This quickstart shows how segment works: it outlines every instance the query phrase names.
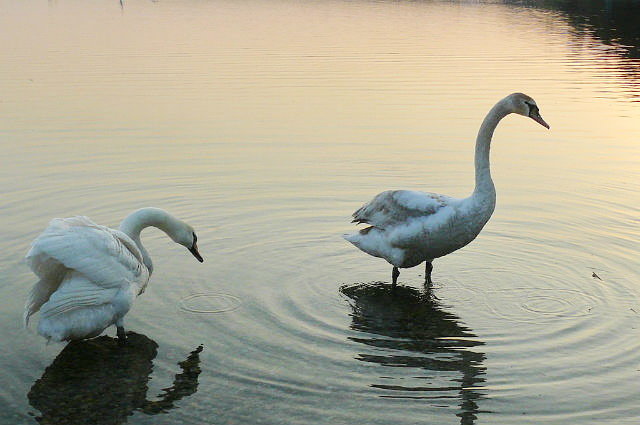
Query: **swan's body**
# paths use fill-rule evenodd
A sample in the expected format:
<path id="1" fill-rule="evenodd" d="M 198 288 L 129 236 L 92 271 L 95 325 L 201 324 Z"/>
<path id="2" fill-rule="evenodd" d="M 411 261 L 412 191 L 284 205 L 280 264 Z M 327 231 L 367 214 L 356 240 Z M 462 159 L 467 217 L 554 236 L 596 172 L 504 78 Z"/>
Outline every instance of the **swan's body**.
<path id="1" fill-rule="evenodd" d="M 122 222 L 119 230 L 97 225 L 86 217 L 74 217 L 62 219 L 53 219 L 43 233 L 35 239 L 26 258 L 30 267 L 40 280 L 33 286 L 25 306 L 24 318 L 26 326 L 31 315 L 40 311 L 38 333 L 49 340 L 59 341 L 85 339 L 97 336 L 113 323 L 118 327 L 118 337 L 124 340 L 123 318 L 131 307 L 135 298 L 145 290 L 153 269 L 151 261 L 140 240 L 140 233 L 145 227 L 152 226 L 160 228 L 176 242 L 185 246 L 202 262 L 202 256 L 197 252 L 196 237 L 191 227 L 162 210 L 154 208 L 143 208 L 132 213 Z"/>
<path id="2" fill-rule="evenodd" d="M 457 199 L 431 193 L 403 190 L 391 190 L 380 193 L 370 202 L 354 213 L 354 221 L 372 225 L 356 233 L 347 235 L 346 239 L 368 254 L 384 258 L 393 265 L 400 268 L 407 268 L 416 266 L 427 260 L 431 260 L 448 254 L 466 245 L 476 237 L 492 214 L 495 204 L 495 194 L 480 198 Z"/>
<path id="3" fill-rule="evenodd" d="M 399 273 L 398 268 L 408 268 L 426 262 L 426 271 L 425 282 L 431 283 L 432 260 L 443 256 L 463 247 L 475 239 L 491 216 L 495 208 L 496 194 L 490 171 L 489 154 L 492 135 L 499 121 L 511 112 L 527 116 L 549 128 L 541 117 L 534 100 L 522 93 L 514 93 L 501 100 L 488 113 L 481 126 L 476 140 L 475 157 L 475 190 L 468 198 L 458 199 L 442 195 L 417 191 L 397 190 L 386 191 L 379 194 L 353 214 L 353 222 L 369 224 L 371 226 L 351 234 L 345 235 L 344 238 L 363 251 L 373 256 L 383 258 L 394 266 L 392 277 L 395 286 Z"/>

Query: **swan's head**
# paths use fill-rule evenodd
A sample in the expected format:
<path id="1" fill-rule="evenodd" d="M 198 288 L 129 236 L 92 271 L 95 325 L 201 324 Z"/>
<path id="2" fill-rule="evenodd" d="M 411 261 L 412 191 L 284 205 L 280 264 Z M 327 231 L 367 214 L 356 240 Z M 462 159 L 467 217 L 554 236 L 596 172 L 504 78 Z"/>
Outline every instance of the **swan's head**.
<path id="1" fill-rule="evenodd" d="M 512 112 L 528 117 L 545 127 L 549 129 L 550 127 L 541 116 L 537 105 L 534 99 L 523 93 L 513 93 L 505 98 Z"/>
<path id="2" fill-rule="evenodd" d="M 186 247 L 201 263 L 204 260 L 198 251 L 197 244 L 197 237 L 192 227 L 186 223 L 174 217 L 164 210 L 159 208 L 147 207 L 135 211 L 131 213 L 124 219 L 120 225 L 120 230 L 135 240 L 139 242 L 140 232 L 145 228 L 151 226 L 159 228 L 163 231 L 175 242 Z M 150 270 L 152 266 L 150 260 L 147 255 L 145 263 Z"/>
<path id="3" fill-rule="evenodd" d="M 187 224 L 183 222 L 179 222 L 178 229 L 175 231 L 170 233 L 170 237 L 177 243 L 186 247 L 200 263 L 204 261 L 198 250 L 197 243 L 197 236 L 195 232 L 192 227 Z"/>

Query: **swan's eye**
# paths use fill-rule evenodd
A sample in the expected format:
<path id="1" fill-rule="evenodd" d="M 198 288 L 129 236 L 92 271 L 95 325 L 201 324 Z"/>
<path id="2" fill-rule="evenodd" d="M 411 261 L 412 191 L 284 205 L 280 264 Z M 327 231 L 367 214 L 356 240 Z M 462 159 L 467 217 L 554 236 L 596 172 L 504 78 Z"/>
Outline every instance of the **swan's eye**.
<path id="1" fill-rule="evenodd" d="M 192 233 L 193 237 L 193 243 L 194 245 L 197 241 L 197 237 L 195 233 L 194 232 Z"/>
<path id="2" fill-rule="evenodd" d="M 539 110 L 537 106 L 537 105 L 525 101 L 525 103 L 529 108 L 529 117 L 531 117 L 535 115 L 539 115 Z"/>

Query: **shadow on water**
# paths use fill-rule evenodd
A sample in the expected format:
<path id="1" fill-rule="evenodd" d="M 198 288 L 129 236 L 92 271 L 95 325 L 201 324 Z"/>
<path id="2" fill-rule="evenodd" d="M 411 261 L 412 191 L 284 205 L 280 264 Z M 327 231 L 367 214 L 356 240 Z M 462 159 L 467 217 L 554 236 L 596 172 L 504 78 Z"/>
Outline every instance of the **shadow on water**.
<path id="1" fill-rule="evenodd" d="M 458 399 L 460 424 L 473 424 L 480 410 L 477 402 L 484 397 L 479 387 L 485 380 L 484 354 L 470 350 L 483 344 L 472 331 L 461 323 L 460 318 L 449 312 L 427 292 L 399 285 L 393 292 L 389 283 L 343 285 L 339 291 L 347 297 L 352 309 L 351 329 L 375 335 L 364 335 L 360 337 L 350 337 L 353 341 L 378 349 L 379 354 L 358 354 L 356 359 L 365 362 L 370 362 L 393 368 L 417 368 L 421 370 L 420 376 L 413 375 L 408 379 L 397 380 L 387 376 L 382 379 L 400 382 L 404 385 L 382 384 L 372 384 L 371 387 L 384 390 L 380 397 L 436 400 L 439 406 L 444 399 Z M 416 385 L 406 385 L 412 382 Z"/>
<path id="2" fill-rule="evenodd" d="M 538 8 L 559 11 L 567 17 L 568 21 L 578 32 L 591 34 L 600 40 L 605 44 L 617 47 L 629 58 L 640 59 L 640 26 L 637 19 L 640 14 L 640 3 L 636 0 L 539 0 L 535 1 L 509 1 L 509 3 L 523 4 Z"/>
<path id="3" fill-rule="evenodd" d="M 520 6 L 522 5 L 543 10 L 549 10 L 561 13 L 575 31 L 577 42 L 574 47 L 579 50 L 583 47 L 581 42 L 586 36 L 593 37 L 605 45 L 614 47 L 606 53 L 609 59 L 621 58 L 606 66 L 617 68 L 627 84 L 626 88 L 635 100 L 640 98 L 640 37 L 640 1 L 634 0 L 506 0 L 506 3 Z"/>
<path id="4" fill-rule="evenodd" d="M 601 64 L 604 72 L 617 69 L 624 82 L 624 88 L 634 101 L 640 101 L 640 24 L 638 20 L 640 15 L 640 1 L 635 0 L 505 0 L 505 4 L 530 7 L 542 10 L 549 10 L 561 14 L 570 26 L 574 29 L 575 41 L 572 48 L 579 54 L 581 50 L 593 48 L 587 40 L 592 38 L 612 48 L 605 51 L 598 49 L 597 55 L 604 55 L 606 63 Z"/>
<path id="5" fill-rule="evenodd" d="M 164 390 L 157 401 L 147 401 L 148 382 L 153 368 L 153 360 L 156 356 L 158 345 L 152 340 L 141 334 L 129 333 L 127 344 L 119 347 L 116 339 L 104 336 L 90 340 L 69 343 L 46 370 L 41 378 L 35 382 L 28 394 L 29 403 L 43 414 L 36 418 L 39 423 L 60 425 L 81 423 L 107 425 L 123 424 L 136 410 L 151 415 L 167 412 L 175 407 L 175 402 L 197 392 L 201 346 L 190 353 L 186 360 L 178 363 L 183 372 L 176 375 L 172 386 Z"/>

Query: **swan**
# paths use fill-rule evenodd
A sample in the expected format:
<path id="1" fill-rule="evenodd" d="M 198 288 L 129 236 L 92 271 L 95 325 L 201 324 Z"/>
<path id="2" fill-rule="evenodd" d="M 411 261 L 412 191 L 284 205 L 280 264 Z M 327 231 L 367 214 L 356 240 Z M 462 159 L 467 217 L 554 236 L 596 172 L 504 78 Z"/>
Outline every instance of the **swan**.
<path id="1" fill-rule="evenodd" d="M 96 224 L 86 216 L 52 219 L 45 231 L 34 240 L 26 257 L 27 264 L 39 279 L 29 293 L 24 310 L 24 322 L 26 327 L 32 315 L 40 310 L 38 333 L 50 341 L 69 341 L 96 337 L 112 324 L 116 324 L 118 340 L 123 344 L 126 340 L 123 319 L 131 307 L 135 298 L 144 292 L 153 269 L 152 262 L 140 239 L 140 232 L 151 225 L 165 232 L 173 241 L 186 247 L 200 263 L 204 261 L 197 248 L 197 237 L 192 227 L 161 209 L 155 208 L 143 208 L 129 214 L 121 223 L 118 230 Z"/>
<path id="2" fill-rule="evenodd" d="M 490 172 L 489 152 L 493 133 L 501 119 L 512 113 L 527 116 L 548 129 L 549 125 L 541 117 L 538 106 L 532 98 L 522 93 L 513 93 L 496 103 L 486 116 L 479 129 L 475 147 L 475 189 L 469 197 L 460 199 L 434 193 L 406 190 L 390 190 L 379 193 L 369 202 L 354 212 L 352 223 L 364 223 L 370 226 L 353 233 L 342 235 L 345 239 L 369 255 L 383 258 L 392 265 L 392 288 L 396 286 L 400 268 L 410 268 L 425 262 L 425 284 L 431 284 L 432 261 L 459 249 L 473 241 L 491 217 L 495 207 L 496 193 Z"/>

